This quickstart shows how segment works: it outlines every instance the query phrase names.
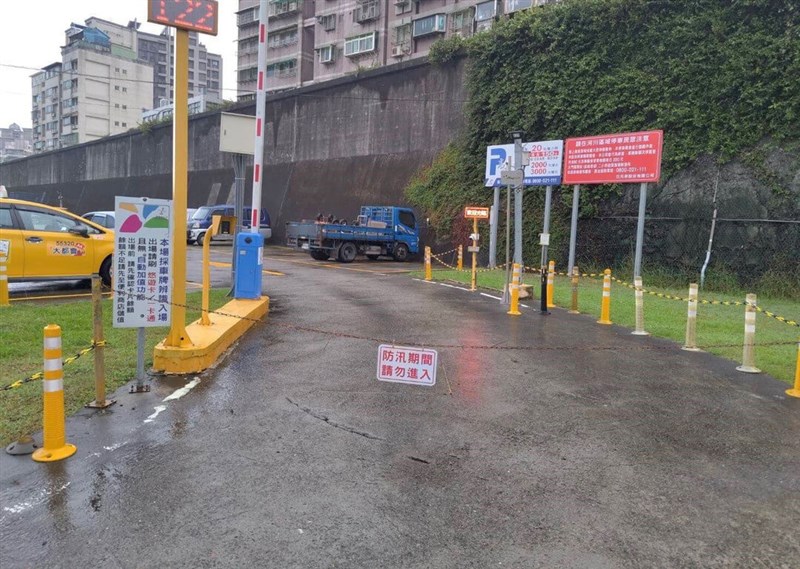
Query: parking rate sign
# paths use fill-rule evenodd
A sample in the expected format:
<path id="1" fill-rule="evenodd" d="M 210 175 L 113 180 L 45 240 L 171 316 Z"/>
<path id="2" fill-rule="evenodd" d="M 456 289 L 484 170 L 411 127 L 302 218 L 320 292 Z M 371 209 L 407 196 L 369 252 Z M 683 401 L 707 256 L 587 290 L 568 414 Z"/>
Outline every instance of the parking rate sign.
<path id="1" fill-rule="evenodd" d="M 563 151 L 564 144 L 562 140 L 549 140 L 551 141 L 528 142 L 522 143 L 522 150 L 529 155 L 529 163 L 524 169 L 523 186 L 538 186 L 557 185 L 561 184 L 561 178 Z M 513 166 L 514 144 L 488 146 L 487 150 L 485 174 L 485 187 L 497 187 L 503 185 L 501 179 L 501 171 L 507 167 Z"/>
<path id="2" fill-rule="evenodd" d="M 660 177 L 663 131 L 658 130 L 642 132 L 625 133 L 567 139 L 564 166 L 564 184 L 635 183 L 658 182 Z"/>
<path id="3" fill-rule="evenodd" d="M 436 350 L 382 344 L 379 347 L 377 367 L 377 379 L 384 381 L 430 386 L 435 385 L 438 354 Z"/>
<path id="4" fill-rule="evenodd" d="M 172 211 L 171 201 L 147 198 L 115 197 L 115 249 L 113 259 L 115 289 L 113 323 L 115 327 L 145 327 L 166 326 L 170 324 L 171 311 L 169 302 L 171 297 L 171 248 L 170 243 Z"/>

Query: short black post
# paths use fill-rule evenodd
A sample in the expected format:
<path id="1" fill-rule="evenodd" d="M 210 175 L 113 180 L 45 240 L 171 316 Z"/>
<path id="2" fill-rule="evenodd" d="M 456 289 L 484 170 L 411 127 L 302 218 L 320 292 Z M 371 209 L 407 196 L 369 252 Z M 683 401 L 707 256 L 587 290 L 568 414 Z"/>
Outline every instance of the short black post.
<path id="1" fill-rule="evenodd" d="M 546 268 L 542 265 L 541 274 L 541 290 L 540 297 L 541 301 L 540 306 L 540 313 L 544 315 L 550 314 L 547 308 L 547 272 Z"/>

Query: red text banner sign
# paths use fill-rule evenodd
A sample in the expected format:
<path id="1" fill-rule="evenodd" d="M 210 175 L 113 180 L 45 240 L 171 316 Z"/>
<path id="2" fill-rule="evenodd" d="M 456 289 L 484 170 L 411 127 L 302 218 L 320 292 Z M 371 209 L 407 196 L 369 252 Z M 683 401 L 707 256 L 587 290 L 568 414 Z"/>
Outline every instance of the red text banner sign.
<path id="1" fill-rule="evenodd" d="M 658 182 L 660 178 L 663 130 L 649 131 L 574 138 L 567 139 L 565 145 L 563 184 L 636 183 Z"/>
<path id="2" fill-rule="evenodd" d="M 464 217 L 472 219 L 489 219 L 490 215 L 490 210 L 488 207 L 468 206 L 465 209 Z"/>

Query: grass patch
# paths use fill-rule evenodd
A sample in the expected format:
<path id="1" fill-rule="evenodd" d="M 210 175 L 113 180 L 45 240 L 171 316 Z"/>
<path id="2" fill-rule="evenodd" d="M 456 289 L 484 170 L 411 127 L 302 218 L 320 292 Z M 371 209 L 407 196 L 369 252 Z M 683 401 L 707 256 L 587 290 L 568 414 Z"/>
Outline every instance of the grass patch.
<path id="1" fill-rule="evenodd" d="M 698 306 L 697 345 L 710 353 L 741 363 L 744 326 L 744 306 L 701 305 Z M 794 382 L 797 357 L 797 343 L 785 345 L 758 345 L 779 342 L 797 342 L 800 330 L 759 313 L 757 317 L 755 359 L 757 367 L 776 378 L 788 383 Z M 645 328 L 651 335 L 684 343 L 687 307 L 685 302 L 644 295 L 644 314 Z M 635 324 L 634 290 L 612 282 L 611 320 L 616 324 L 634 329 Z M 602 291 L 602 279 L 581 278 L 579 282 L 578 308 L 581 313 L 599 317 Z M 764 297 L 758 300 L 759 306 L 788 319 L 798 321 L 800 317 L 800 301 L 781 298 L 773 299 Z M 502 291 L 505 283 L 505 270 L 478 272 L 478 287 Z M 556 277 L 554 287 L 554 302 L 557 306 L 569 308 L 571 301 L 571 283 L 567 277 Z M 433 270 L 433 279 L 469 283 L 470 271 Z M 700 299 L 744 302 L 745 294 L 700 293 Z M 688 284 L 685 290 L 649 287 L 645 281 L 644 289 L 681 297 L 688 298 Z M 533 293 L 537 300 L 540 286 L 540 275 L 525 273 L 523 283 L 532 285 Z M 424 279 L 424 272 L 417 272 L 413 276 Z M 712 347 L 731 344 L 735 347 Z M 524 303 L 531 305 L 529 298 Z"/>
<path id="2" fill-rule="evenodd" d="M 0 342 L 0 387 L 42 370 L 42 345 L 43 327 L 54 322 L 62 327 L 63 357 L 68 357 L 92 344 L 92 313 L 90 300 L 66 302 L 44 304 L 16 302 L 9 308 L 0 310 L 0 330 L 4 339 Z M 42 391 L 41 381 L 34 381 L 17 388 L 0 392 L 0 444 L 4 445 L 18 437 L 41 429 Z M 104 333 L 108 345 L 105 350 L 106 389 L 109 394 L 135 377 L 136 367 L 137 332 L 135 328 L 113 328 L 111 324 L 112 307 L 111 300 L 105 300 L 103 305 Z M 94 398 L 93 354 L 90 352 L 64 368 L 65 382 L 66 412 L 71 415 Z M 166 336 L 168 328 L 148 328 L 146 332 L 146 368 L 152 366 L 153 347 Z M 201 292 L 187 293 L 187 305 L 197 308 L 187 309 L 187 323 L 200 317 Z M 212 290 L 210 300 L 211 309 L 220 307 L 227 302 L 227 290 Z"/>

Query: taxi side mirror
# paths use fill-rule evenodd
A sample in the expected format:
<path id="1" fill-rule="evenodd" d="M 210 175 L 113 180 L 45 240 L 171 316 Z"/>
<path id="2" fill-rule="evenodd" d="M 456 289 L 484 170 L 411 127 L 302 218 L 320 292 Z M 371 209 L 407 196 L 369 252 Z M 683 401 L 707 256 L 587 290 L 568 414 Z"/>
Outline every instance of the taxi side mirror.
<path id="1" fill-rule="evenodd" d="M 69 233 L 81 236 L 85 238 L 89 236 L 88 228 L 84 226 L 75 226 L 77 227 L 72 227 L 68 229 Z"/>

